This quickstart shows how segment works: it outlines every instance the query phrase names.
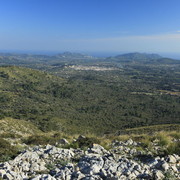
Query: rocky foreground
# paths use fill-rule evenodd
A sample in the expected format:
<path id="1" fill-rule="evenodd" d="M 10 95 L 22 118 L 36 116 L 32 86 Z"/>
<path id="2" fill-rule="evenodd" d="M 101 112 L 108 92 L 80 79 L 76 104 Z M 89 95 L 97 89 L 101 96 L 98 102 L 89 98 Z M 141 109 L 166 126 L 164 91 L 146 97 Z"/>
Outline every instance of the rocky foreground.
<path id="1" fill-rule="evenodd" d="M 0 179 L 17 180 L 29 180 L 27 179 L 36 180 L 83 180 L 119 180 L 142 179 L 156 180 L 163 179 L 180 179 L 180 172 L 179 174 L 180 166 L 180 157 L 174 154 L 163 157 L 153 157 L 150 152 L 149 155 L 137 150 L 138 144 L 130 139 L 125 142 L 117 141 L 112 144 L 112 148 L 109 150 L 104 149 L 103 147 L 97 144 L 93 144 L 91 147 L 84 149 L 71 149 L 60 148 L 52 145 L 40 146 L 29 148 L 20 154 L 13 160 L 7 161 L 9 162 L 0 163 Z M 63 140 L 64 143 L 69 143 L 65 140 Z"/>

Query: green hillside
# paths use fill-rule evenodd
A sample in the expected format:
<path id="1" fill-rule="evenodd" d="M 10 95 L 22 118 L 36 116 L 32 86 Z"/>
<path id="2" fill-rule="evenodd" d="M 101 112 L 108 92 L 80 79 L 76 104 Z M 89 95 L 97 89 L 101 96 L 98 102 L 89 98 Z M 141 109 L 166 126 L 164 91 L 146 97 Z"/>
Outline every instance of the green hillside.
<path id="1" fill-rule="evenodd" d="M 56 106 L 57 102 L 55 98 L 56 90 L 56 86 L 62 87 L 59 90 L 60 96 L 64 96 L 66 93 L 63 87 L 63 83 L 64 83 L 63 79 L 52 76 L 46 73 L 30 69 L 12 66 L 6 67 L 0 67 L 0 103 L 1 107 L 0 112 L 1 117 L 12 117 L 18 119 L 24 119 L 29 120 L 36 124 L 40 126 L 42 125 L 41 129 L 46 129 L 45 125 L 46 121 L 43 118 L 47 118 L 46 114 L 50 115 L 54 113 L 53 106 Z M 54 105 L 51 107 L 52 103 Z"/>
<path id="2" fill-rule="evenodd" d="M 35 126 L 30 122 L 23 120 L 19 120 L 11 118 L 4 118 L 0 120 L 0 136 L 6 138 L 23 137 L 23 138 L 27 136 L 33 135 L 41 133 L 41 131 Z"/>
<path id="3" fill-rule="evenodd" d="M 67 68 L 59 71 L 60 75 L 63 73 L 67 75 L 67 79 L 54 76 L 44 72 L 20 67 L 10 66 L 0 67 L 0 114 L 1 118 L 8 117 L 30 121 L 44 131 L 55 130 L 71 133 L 91 132 L 100 134 L 110 132 L 115 132 L 120 129 L 136 127 L 147 125 L 160 124 L 179 123 L 179 98 L 178 93 L 177 74 L 170 73 L 167 77 L 159 70 L 149 71 L 136 68 L 132 69 L 111 71 L 106 72 L 102 71 L 97 72 L 91 71 L 77 71 Z M 162 84 L 162 81 L 167 82 Z"/>

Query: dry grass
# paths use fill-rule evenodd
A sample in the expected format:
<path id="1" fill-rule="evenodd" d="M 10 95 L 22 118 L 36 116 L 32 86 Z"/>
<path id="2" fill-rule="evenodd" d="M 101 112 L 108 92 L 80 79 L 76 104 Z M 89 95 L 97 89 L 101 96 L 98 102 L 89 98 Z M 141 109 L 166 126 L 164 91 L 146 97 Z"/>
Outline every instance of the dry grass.
<path id="1" fill-rule="evenodd" d="M 172 139 L 169 135 L 169 133 L 163 131 L 158 133 L 154 136 L 158 141 L 158 144 L 161 146 L 168 146 L 172 141 Z"/>
<path id="2" fill-rule="evenodd" d="M 176 139 L 180 139 L 180 131 L 171 131 L 173 132 L 169 132 L 169 136 L 171 136 L 171 137 Z"/>
<path id="3" fill-rule="evenodd" d="M 35 126 L 30 122 L 23 120 L 19 120 L 11 118 L 5 118 L 0 120 L 0 135 L 4 137 L 6 136 L 9 137 L 13 138 L 20 137 L 24 137 L 35 134 L 41 133 L 41 131 Z"/>
<path id="4" fill-rule="evenodd" d="M 97 143 L 104 147 L 106 149 L 110 149 L 113 141 L 126 141 L 129 139 L 131 139 L 137 142 L 141 142 L 141 146 L 139 148 L 152 150 L 154 141 L 157 145 L 163 149 L 166 149 L 166 154 L 171 154 L 173 153 L 180 154 L 179 150 L 180 148 L 178 143 L 173 140 L 177 139 L 176 140 L 180 139 L 180 132 L 175 130 L 171 131 L 162 131 L 154 132 L 154 133 L 150 135 L 149 133 L 141 133 L 141 131 L 140 130 L 138 135 L 137 133 L 128 135 L 129 134 L 117 136 L 117 135 L 110 134 L 102 136 L 98 136 L 94 134 L 90 133 L 84 134 L 86 138 L 86 140 L 82 142 L 76 143 L 74 143 L 74 139 L 76 139 L 80 136 L 77 134 L 72 135 L 61 132 L 53 131 L 45 133 L 41 131 L 36 128 L 30 123 L 26 122 L 28 121 L 17 120 L 10 118 L 5 118 L 7 119 L 0 120 L 0 125 L 2 125 L 0 131 L 0 135 L 5 139 L 11 138 L 12 139 L 18 139 L 18 144 L 20 144 L 24 142 L 29 145 L 36 145 L 43 144 L 41 145 L 50 144 L 56 144 L 60 139 L 64 138 L 71 144 L 66 148 L 70 147 L 74 147 L 75 148 L 86 146 L 86 147 L 93 143 Z"/>

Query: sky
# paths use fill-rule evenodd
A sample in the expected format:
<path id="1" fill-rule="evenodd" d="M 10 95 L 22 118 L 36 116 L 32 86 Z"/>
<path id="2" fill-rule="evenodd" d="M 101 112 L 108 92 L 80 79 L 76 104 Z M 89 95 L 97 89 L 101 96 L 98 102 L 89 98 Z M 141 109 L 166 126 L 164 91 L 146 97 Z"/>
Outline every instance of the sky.
<path id="1" fill-rule="evenodd" d="M 77 52 L 111 53 L 132 52 L 140 52 L 168 54 L 180 54 L 180 0 L 0 0 L 0 50 L 9 51 L 56 52 L 70 51 Z"/>

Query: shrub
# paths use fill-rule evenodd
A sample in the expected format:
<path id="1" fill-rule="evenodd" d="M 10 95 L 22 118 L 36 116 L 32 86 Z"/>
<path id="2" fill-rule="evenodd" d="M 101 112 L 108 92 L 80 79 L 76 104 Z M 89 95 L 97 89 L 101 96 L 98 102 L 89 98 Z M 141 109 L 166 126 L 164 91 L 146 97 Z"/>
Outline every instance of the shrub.
<path id="1" fill-rule="evenodd" d="M 128 135 L 122 135 L 118 136 L 115 140 L 121 141 L 125 141 L 129 139 L 131 137 Z"/>
<path id="2" fill-rule="evenodd" d="M 3 138 L 12 138 L 12 139 L 16 138 L 20 138 L 21 136 L 17 134 L 13 133 L 2 133 L 1 136 Z"/>
<path id="3" fill-rule="evenodd" d="M 58 132 L 57 132 L 53 134 L 53 137 L 56 138 L 62 138 L 62 134 Z"/>
<path id="4" fill-rule="evenodd" d="M 162 132 L 158 134 L 157 133 L 156 138 L 160 141 L 157 143 L 161 146 L 165 146 L 169 145 L 171 141 L 169 136 L 167 136 L 167 134 L 163 132 Z"/>
<path id="5" fill-rule="evenodd" d="M 170 171 L 168 171 L 164 173 L 164 177 L 165 176 L 163 180 L 176 180 L 176 178 L 174 174 Z"/>
<path id="6" fill-rule="evenodd" d="M 68 140 L 72 138 L 72 137 L 69 136 L 61 132 L 56 132 L 52 134 L 52 139 L 53 137 L 56 142 L 57 142 L 61 139 L 64 138 Z"/>
<path id="7" fill-rule="evenodd" d="M 48 170 L 54 170 L 55 168 L 55 163 L 46 163 L 46 165 L 45 165 Z"/>
<path id="8" fill-rule="evenodd" d="M 87 138 L 83 138 L 79 140 L 78 139 L 78 143 L 80 148 L 84 147 L 88 147 L 93 145 L 95 143 L 100 143 L 100 142 L 97 138 L 91 137 L 85 137 Z"/>
<path id="9" fill-rule="evenodd" d="M 49 136 L 39 135 L 34 135 L 32 136 L 31 136 L 24 140 L 24 143 L 28 145 L 42 145 L 51 144 L 55 144 L 55 139 Z"/>
<path id="10" fill-rule="evenodd" d="M 180 155 L 180 142 L 174 142 L 170 144 L 169 145 L 165 151 L 165 154 L 176 154 Z"/>
<path id="11" fill-rule="evenodd" d="M 101 139 L 100 144 L 102 146 L 107 150 L 110 150 L 111 146 L 111 143 L 112 141 L 108 139 Z"/>
<path id="12" fill-rule="evenodd" d="M 176 139 L 180 139 L 180 132 L 171 132 L 169 135 L 174 138 Z"/>
<path id="13" fill-rule="evenodd" d="M 83 138 L 79 138 L 77 141 L 73 142 L 69 145 L 67 145 L 68 147 L 75 148 L 86 148 L 91 146 L 95 143 L 100 144 L 100 140 L 94 137 L 87 137 Z"/>
<path id="14" fill-rule="evenodd" d="M 151 147 L 152 144 L 150 140 L 148 139 L 143 139 L 142 142 L 142 147 L 147 148 Z"/>
<path id="15" fill-rule="evenodd" d="M 16 156 L 18 152 L 17 148 L 13 146 L 7 141 L 2 138 L 0 138 L 0 161 L 6 161 L 11 159 Z"/>

